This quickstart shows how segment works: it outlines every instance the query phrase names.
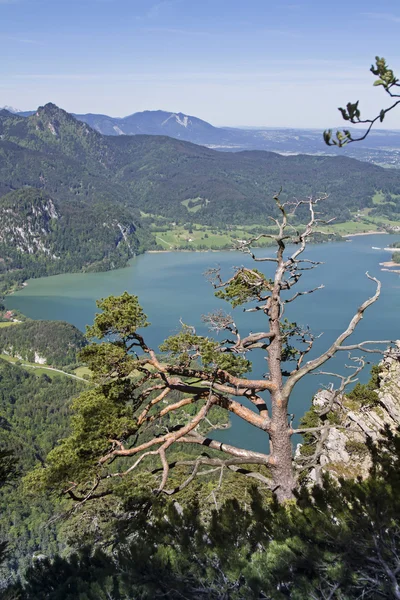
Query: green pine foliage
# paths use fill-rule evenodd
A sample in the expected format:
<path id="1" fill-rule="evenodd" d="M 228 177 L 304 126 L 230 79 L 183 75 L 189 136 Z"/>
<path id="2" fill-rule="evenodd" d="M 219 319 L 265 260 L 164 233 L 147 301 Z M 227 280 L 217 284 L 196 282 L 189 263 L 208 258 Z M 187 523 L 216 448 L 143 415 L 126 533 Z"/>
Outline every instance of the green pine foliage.
<path id="1" fill-rule="evenodd" d="M 374 365 L 371 369 L 371 377 L 367 384 L 360 384 L 359 381 L 347 396 L 347 399 L 355 403 L 357 407 L 375 407 L 379 402 L 379 398 L 376 391 L 379 387 L 379 376 L 380 370 L 379 365 Z"/>
<path id="2" fill-rule="evenodd" d="M 210 338 L 196 335 L 190 327 L 183 326 L 182 331 L 176 335 L 167 338 L 160 346 L 160 351 L 169 353 L 169 356 L 183 366 L 189 366 L 199 357 L 201 357 L 201 366 L 206 370 L 212 372 L 217 368 L 223 369 L 235 376 L 239 376 L 243 375 L 251 370 L 251 362 L 242 357 L 232 354 L 218 352 L 219 343 Z"/>
<path id="3" fill-rule="evenodd" d="M 26 571 L 24 584 L 9 587 L 8 593 L 16 593 L 19 600 L 119 600 L 169 598 L 176 600 L 183 598 L 200 598 L 240 600 L 276 600 L 293 599 L 372 600 L 397 598 L 399 581 L 397 549 L 400 541 L 400 479 L 399 475 L 400 437 L 388 433 L 379 447 L 368 449 L 372 454 L 373 464 L 369 477 L 365 480 L 335 482 L 326 478 L 322 486 L 311 490 L 301 489 L 296 502 L 283 506 L 265 498 L 256 487 L 251 488 L 238 499 L 229 499 L 213 512 L 207 523 L 202 519 L 197 502 L 188 503 L 183 509 L 145 495 L 124 505 L 125 512 L 114 522 L 114 540 L 109 542 L 109 548 L 84 545 L 71 556 L 37 561 Z"/>

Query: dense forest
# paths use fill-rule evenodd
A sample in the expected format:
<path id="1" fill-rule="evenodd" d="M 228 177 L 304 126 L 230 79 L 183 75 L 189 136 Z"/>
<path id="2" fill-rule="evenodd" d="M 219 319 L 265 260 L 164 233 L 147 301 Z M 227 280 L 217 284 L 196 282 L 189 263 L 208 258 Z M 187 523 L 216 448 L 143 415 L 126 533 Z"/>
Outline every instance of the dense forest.
<path id="1" fill-rule="evenodd" d="M 396 560 L 391 554 L 389 545 L 398 543 L 399 484 L 398 467 L 400 445 L 399 438 L 389 437 L 374 454 L 371 475 L 366 481 L 342 481 L 340 486 L 331 481 L 312 493 L 303 490 L 296 505 L 284 509 L 273 503 L 266 503 L 255 486 L 245 492 L 246 503 L 227 499 L 220 507 L 212 509 L 207 524 L 200 519 L 198 507 L 194 501 L 182 511 L 145 497 L 135 503 L 125 503 L 132 519 L 121 518 L 115 523 L 119 536 L 112 541 L 112 554 L 89 545 L 69 557 L 37 562 L 27 572 L 25 585 L 13 587 L 10 593 L 19 593 L 20 600 L 122 600 L 163 598 L 180 599 L 282 600 L 289 598 L 300 600 L 335 598 L 342 600 L 396 598 L 390 579 L 385 573 L 385 567 L 390 573 L 397 568 Z"/>
<path id="2" fill-rule="evenodd" d="M 7 577 L 2 580 L 3 597 L 12 600 L 122 600 L 163 598 L 258 599 L 282 600 L 287 597 L 303 600 L 331 597 L 346 600 L 385 598 L 394 598 L 392 581 L 384 571 L 398 568 L 389 545 L 399 541 L 398 521 L 400 492 L 399 480 L 400 438 L 387 432 L 379 446 L 367 448 L 372 458 L 370 476 L 365 480 L 325 480 L 323 486 L 312 489 L 300 486 L 297 502 L 285 507 L 276 503 L 256 481 L 240 482 L 234 473 L 225 477 L 218 490 L 211 474 L 173 498 L 153 495 L 143 474 L 142 486 L 117 484 L 115 496 L 104 497 L 71 511 L 58 495 L 41 494 L 17 479 L 1 491 L 2 535 L 9 540 L 7 569 L 18 569 L 25 577 L 19 582 Z M 22 369 L 0 361 L 2 415 L 6 416 L 3 441 L 15 454 L 20 477 L 45 456 L 58 439 L 68 433 L 70 399 L 80 391 L 80 386 L 63 378 L 34 377 Z M 361 386 L 351 398 L 361 405 L 368 402 L 377 379 L 375 374 L 369 386 Z M 56 514 L 65 517 L 54 520 Z"/>
<path id="3" fill-rule="evenodd" d="M 87 343 L 82 333 L 72 325 L 66 322 L 38 320 L 40 321 L 28 321 L 8 327 L 0 328 L 0 353 L 6 354 L 34 363 L 41 359 L 51 366 L 56 367 L 67 367 L 72 368 L 76 366 L 78 362 L 77 354 Z"/>
<path id="4" fill-rule="evenodd" d="M 124 494 L 105 503 L 101 510 L 102 515 L 92 515 L 98 524 L 93 531 L 91 517 L 82 523 L 80 511 L 67 520 L 71 506 L 57 493 L 38 493 L 37 489 L 22 478 L 36 466 L 44 468 L 46 456 L 70 430 L 73 401 L 85 404 L 84 397 L 91 398 L 93 386 L 56 374 L 33 375 L 23 367 L 0 359 L 0 414 L 1 452 L 10 452 L 17 476 L 0 491 L 0 547 L 5 540 L 9 546 L 0 581 L 0 592 L 4 587 L 6 580 L 23 574 L 26 568 L 35 563 L 35 556 L 54 557 L 58 552 L 66 556 L 77 546 L 103 539 L 106 543 L 110 542 L 116 516 L 121 513 Z M 60 358 L 57 352 L 63 347 L 67 349 L 74 327 L 63 323 L 49 322 L 54 325 L 49 341 L 49 346 L 56 360 Z M 222 427 L 227 424 L 224 415 L 215 410 L 210 416 L 211 423 L 201 430 L 205 433 L 210 426 Z M 26 322 L 33 326 L 40 335 L 45 333 L 48 322 Z M 179 426 L 179 421 L 172 415 L 164 419 L 164 426 L 173 427 Z M 178 393 L 173 396 L 177 401 L 182 400 L 183 395 Z M 193 414 L 193 410 L 188 406 L 187 415 Z M 88 406 L 88 410 L 95 413 L 95 408 Z M 108 419 L 114 418 L 111 410 Z M 18 329 L 18 325 L 6 329 Z M 21 341 L 26 342 L 27 337 L 23 336 Z M 227 496 L 232 497 L 233 489 Z M 78 343 L 82 342 L 78 335 Z"/>
<path id="5" fill-rule="evenodd" d="M 7 560 L 8 570 L 22 569 L 31 563 L 32 556 L 37 552 L 47 552 L 51 555 L 61 550 L 63 546 L 62 540 L 57 537 L 55 526 L 47 523 L 56 511 L 57 500 L 46 496 L 28 498 L 23 490 L 21 477 L 37 464 L 43 462 L 47 453 L 69 430 L 70 412 L 69 408 L 71 399 L 79 394 L 86 384 L 57 374 L 53 376 L 32 374 L 20 366 L 11 364 L 0 359 L 0 383 L 1 449 L 11 451 L 18 477 L 2 490 L 0 500 L 1 523 L 0 530 L 1 538 L 9 542 L 9 552 Z"/>
<path id="6" fill-rule="evenodd" d="M 75 201 L 68 203 L 53 202 L 52 198 L 47 192 L 30 187 L 25 187 L 17 191 L 8 193 L 0 199 L 0 256 L 0 293 L 6 291 L 15 283 L 20 283 L 28 278 L 76 271 L 107 270 L 124 266 L 129 258 L 147 247 L 146 236 L 140 225 L 136 226 L 132 220 L 121 207 L 104 204 L 81 204 Z"/>

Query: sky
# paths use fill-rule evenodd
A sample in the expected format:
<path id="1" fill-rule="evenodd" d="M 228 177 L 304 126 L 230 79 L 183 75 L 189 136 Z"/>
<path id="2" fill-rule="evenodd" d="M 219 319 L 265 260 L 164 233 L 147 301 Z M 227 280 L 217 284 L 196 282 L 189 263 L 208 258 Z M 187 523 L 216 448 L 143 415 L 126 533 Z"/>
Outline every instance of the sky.
<path id="1" fill-rule="evenodd" d="M 160 109 L 197 116 L 218 126 L 305 127 L 325 128 L 342 124 L 336 107 L 359 99 L 362 115 L 371 116 L 389 103 L 383 90 L 372 86 L 374 78 L 368 70 L 376 55 L 384 56 L 392 68 L 400 74 L 400 0 L 394 0 L 303 0 L 0 0 L 0 106 L 10 105 L 22 110 L 30 110 L 51 101 L 70 112 L 81 113 L 88 112 L 124 116 L 140 111 Z M 400 129 L 400 110 L 393 112 L 384 123 L 386 128 Z"/>

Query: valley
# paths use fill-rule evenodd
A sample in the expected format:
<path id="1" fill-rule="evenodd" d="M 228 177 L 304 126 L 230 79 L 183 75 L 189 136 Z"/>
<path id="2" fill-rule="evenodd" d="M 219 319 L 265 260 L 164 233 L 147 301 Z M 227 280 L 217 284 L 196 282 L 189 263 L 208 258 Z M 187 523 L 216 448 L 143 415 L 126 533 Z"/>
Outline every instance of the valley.
<path id="1" fill-rule="evenodd" d="M 179 139 L 156 135 L 104 136 L 53 104 L 48 104 L 29 116 L 22 116 L 2 110 L 0 114 L 0 293 L 8 293 L 30 277 L 67 272 L 105 271 L 124 266 L 131 257 L 147 250 L 213 250 L 229 248 L 238 240 L 272 228 L 270 218 L 277 215 L 272 196 L 281 190 L 281 200 L 329 192 L 320 214 L 326 219 L 335 218 L 335 224 L 321 229 L 320 241 L 336 235 L 396 228 L 400 222 L 400 208 L 396 199 L 400 192 L 400 171 L 387 169 L 343 156 L 281 155 L 264 151 L 220 152 Z M 305 222 L 306 212 L 301 206 L 292 221 L 294 227 Z"/>

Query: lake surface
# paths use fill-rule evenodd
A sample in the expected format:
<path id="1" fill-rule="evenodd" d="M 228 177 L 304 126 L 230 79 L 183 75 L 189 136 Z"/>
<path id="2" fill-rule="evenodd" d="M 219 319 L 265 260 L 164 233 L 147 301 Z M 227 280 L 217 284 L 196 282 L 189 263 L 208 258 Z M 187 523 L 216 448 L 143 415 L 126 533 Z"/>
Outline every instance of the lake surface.
<path id="1" fill-rule="evenodd" d="M 201 316 L 220 307 L 230 313 L 230 305 L 215 298 L 213 289 L 202 274 L 209 268 L 219 265 L 226 278 L 233 274 L 233 266 L 254 265 L 250 257 L 236 252 L 182 253 L 146 254 L 133 259 L 127 268 L 105 273 L 69 274 L 31 280 L 25 288 L 6 299 L 7 308 L 17 309 L 33 319 L 51 319 L 68 321 L 84 331 L 86 324 L 91 324 L 96 311 L 95 300 L 110 295 L 120 295 L 124 290 L 137 295 L 152 325 L 144 332 L 147 343 L 155 347 L 166 337 L 180 330 L 179 319 L 196 327 L 198 333 L 207 334 Z M 400 275 L 381 271 L 380 262 L 390 260 L 391 254 L 383 249 L 393 242 L 400 241 L 400 235 L 383 235 L 355 236 L 346 242 L 310 245 L 304 257 L 325 262 L 313 271 L 305 271 L 295 291 L 307 290 L 323 283 L 325 288 L 309 296 L 304 296 L 286 307 L 286 317 L 302 325 L 309 325 L 315 334 L 324 333 L 316 343 L 310 358 L 325 349 L 346 326 L 359 305 L 375 292 L 375 285 L 364 276 L 366 271 L 382 280 L 382 293 L 378 302 L 369 309 L 351 340 L 356 342 L 365 339 L 400 339 L 399 311 L 400 307 Z M 215 432 L 214 438 L 260 451 L 266 451 L 265 434 L 233 417 L 230 430 Z M 295 423 L 310 405 L 313 394 L 329 381 L 320 375 L 309 376 L 297 386 L 289 410 L 295 417 Z M 243 332 L 264 330 L 266 318 L 257 314 L 246 314 L 238 307 L 234 312 L 236 320 Z M 349 357 L 343 351 L 339 356 L 324 366 L 324 370 L 344 370 Z M 253 373 L 258 376 L 266 371 L 266 365 L 262 355 L 254 356 Z M 272 267 L 267 263 L 256 263 L 257 268 L 272 275 Z M 273 256 L 273 248 L 258 252 L 266 256 Z M 360 379 L 365 382 L 369 376 L 368 366 Z M 378 355 L 368 355 L 372 363 L 380 360 Z"/>

